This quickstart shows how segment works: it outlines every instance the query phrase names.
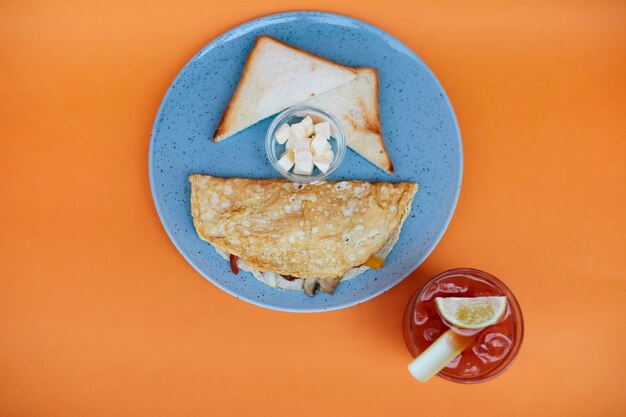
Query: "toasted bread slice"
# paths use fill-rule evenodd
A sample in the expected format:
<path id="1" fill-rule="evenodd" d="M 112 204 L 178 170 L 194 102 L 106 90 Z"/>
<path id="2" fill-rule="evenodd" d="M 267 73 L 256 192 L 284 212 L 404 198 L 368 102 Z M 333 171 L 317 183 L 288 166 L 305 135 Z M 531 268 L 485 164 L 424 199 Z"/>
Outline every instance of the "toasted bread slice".
<path id="1" fill-rule="evenodd" d="M 375 68 L 357 68 L 357 76 L 354 80 L 335 89 L 309 99 L 304 104 L 320 108 L 330 112 L 339 120 L 345 133 L 348 146 L 365 158 L 388 173 L 394 173 L 394 168 L 385 146 L 382 134 L 378 103 L 378 74 Z"/>
<path id="2" fill-rule="evenodd" d="M 214 141 L 218 142 L 258 122 L 295 104 L 302 102 L 311 97 L 333 89 L 351 81 L 356 77 L 356 73 L 352 68 L 346 67 L 286 44 L 266 35 L 258 37 L 245 65 L 239 84 L 223 115 L 214 135 Z"/>

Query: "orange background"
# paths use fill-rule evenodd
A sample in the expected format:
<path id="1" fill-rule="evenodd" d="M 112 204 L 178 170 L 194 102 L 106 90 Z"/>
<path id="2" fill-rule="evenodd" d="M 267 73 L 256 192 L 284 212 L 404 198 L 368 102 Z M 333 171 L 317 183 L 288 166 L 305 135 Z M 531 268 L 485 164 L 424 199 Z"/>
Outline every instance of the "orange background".
<path id="1" fill-rule="evenodd" d="M 43 2 L 3 0 L 0 11 L 0 416 L 345 416 L 463 415 L 468 416 L 626 416 L 625 384 L 626 206 L 626 4 L 622 2 L 519 3 L 475 2 L 352 1 L 348 2 L 224 1 L 217 6 L 209 1 L 51 1 Z M 207 42 L 241 22 L 269 13 L 296 9 L 321 9 L 351 15 L 374 24 L 405 42 L 429 64 L 446 88 L 458 116 L 464 141 L 465 173 L 459 205 L 447 233 L 430 258 L 402 284 L 366 304 L 327 314 L 299 315 L 271 311 L 241 302 L 217 289 L 192 269 L 170 242 L 159 221 L 150 194 L 147 165 L 150 130 L 160 102 L 168 86 L 185 62 Z M 497 380 L 477 386 L 464 386 L 436 379 L 424 385 L 412 380 L 405 368 L 409 360 L 400 329 L 402 309 L 409 296 L 428 276 L 460 265 L 481 268 L 502 278 L 518 296 L 526 318 L 526 339 L 516 364 Z"/>

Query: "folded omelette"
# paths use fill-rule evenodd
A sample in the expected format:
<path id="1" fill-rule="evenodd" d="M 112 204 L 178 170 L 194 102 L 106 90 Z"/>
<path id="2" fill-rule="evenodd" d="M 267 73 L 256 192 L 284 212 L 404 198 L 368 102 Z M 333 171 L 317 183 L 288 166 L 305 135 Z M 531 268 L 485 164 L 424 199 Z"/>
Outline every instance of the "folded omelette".
<path id="1" fill-rule="evenodd" d="M 235 273 L 238 268 L 251 272 L 259 280 L 273 287 L 305 291 L 310 296 L 321 290 L 332 294 L 339 281 L 353 278 L 371 267 L 379 268 L 397 241 L 403 223 L 410 212 L 413 198 L 419 186 L 414 183 L 372 183 L 360 181 L 327 182 L 303 185 L 276 179 L 257 179 L 223 178 L 194 174 L 189 177 L 191 184 L 191 208 L 194 224 L 200 238 L 213 245 L 219 254 L 231 262 Z"/>

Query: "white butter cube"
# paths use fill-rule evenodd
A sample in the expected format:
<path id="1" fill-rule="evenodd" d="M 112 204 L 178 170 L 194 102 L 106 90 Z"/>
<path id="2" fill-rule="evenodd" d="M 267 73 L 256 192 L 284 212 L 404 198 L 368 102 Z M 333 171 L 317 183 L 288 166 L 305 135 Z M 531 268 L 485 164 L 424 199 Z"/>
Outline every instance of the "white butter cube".
<path id="1" fill-rule="evenodd" d="M 300 123 L 296 123 L 290 126 L 290 130 L 291 136 L 292 136 L 296 138 L 303 138 L 307 137 L 306 132 L 306 127 L 304 124 Z"/>
<path id="2" fill-rule="evenodd" d="M 334 153 L 332 149 L 327 149 L 329 150 L 326 150 L 319 155 L 319 158 L 329 160 L 331 161 L 334 160 Z"/>
<path id="3" fill-rule="evenodd" d="M 307 138 L 296 138 L 294 143 L 294 147 L 293 148 L 294 152 L 302 151 L 306 151 L 305 150 L 310 152 L 311 148 L 311 139 Z"/>
<path id="4" fill-rule="evenodd" d="M 313 158 L 314 165 L 318 167 L 322 172 L 327 173 L 334 159 L 334 152 L 329 149 L 317 154 Z"/>
<path id="5" fill-rule="evenodd" d="M 306 116 L 300 123 L 305 126 L 305 131 L 306 137 L 310 137 L 314 132 L 314 127 L 313 122 L 310 116 Z"/>
<path id="6" fill-rule="evenodd" d="M 310 175 L 313 170 L 313 157 L 310 151 L 304 150 L 295 152 L 295 166 L 293 172 L 296 174 L 306 175 Z"/>
<path id="7" fill-rule="evenodd" d="M 330 123 L 328 122 L 320 122 L 322 123 L 315 124 L 314 127 L 315 135 L 318 136 L 328 139 L 331 137 L 331 132 Z"/>
<path id="8" fill-rule="evenodd" d="M 285 171 L 289 171 L 294 165 L 295 162 L 294 157 L 294 153 L 292 150 L 288 149 L 281 157 L 278 161 L 278 165 L 280 165 Z"/>
<path id="9" fill-rule="evenodd" d="M 290 127 L 287 123 L 283 123 L 277 131 L 275 135 L 276 140 L 280 145 L 285 144 L 285 142 L 289 139 L 290 135 Z"/>
<path id="10" fill-rule="evenodd" d="M 311 150 L 314 155 L 319 154 L 327 150 L 331 150 L 331 146 L 327 139 L 323 137 L 319 136 L 315 135 L 317 136 L 314 136 L 311 142 Z"/>
<path id="11" fill-rule="evenodd" d="M 296 138 L 291 136 L 287 141 L 285 145 L 287 150 L 293 150 L 295 146 L 297 140 Z"/>

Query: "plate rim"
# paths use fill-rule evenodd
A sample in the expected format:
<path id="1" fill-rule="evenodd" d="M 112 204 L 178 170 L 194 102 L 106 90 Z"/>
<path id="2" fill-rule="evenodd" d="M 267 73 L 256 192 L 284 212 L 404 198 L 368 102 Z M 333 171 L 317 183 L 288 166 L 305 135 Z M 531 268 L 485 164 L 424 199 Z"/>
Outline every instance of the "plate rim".
<path id="1" fill-rule="evenodd" d="M 159 105 L 152 127 L 148 152 L 148 172 L 151 195 L 160 221 L 170 241 L 187 262 L 204 278 L 221 290 L 234 297 L 250 304 L 276 311 L 303 313 L 313 313 L 334 311 L 354 306 L 370 300 L 388 291 L 403 281 L 421 265 L 430 255 L 440 242 L 448 228 L 457 206 L 460 195 L 464 166 L 462 139 L 460 128 L 454 109 L 446 91 L 434 73 L 420 56 L 401 41 L 383 30 L 363 20 L 342 14 L 320 11 L 306 11 L 300 10 L 268 14 L 241 23 L 224 32 L 206 44 L 186 62 L 169 85 Z M 227 39 L 236 32 L 268 20 L 301 17 L 317 17 L 341 20 L 364 27 L 391 43 L 412 58 L 422 67 L 443 93 L 444 100 L 453 120 L 458 144 L 457 150 L 459 162 L 459 169 L 455 184 L 455 194 L 448 214 L 441 229 L 422 257 L 416 259 L 401 277 L 392 281 L 383 288 L 357 300 L 342 303 L 327 307 L 313 307 L 308 309 L 279 306 L 238 294 L 232 291 L 207 274 L 189 257 L 176 240 L 170 227 L 164 217 L 163 210 L 155 193 L 154 162 L 154 140 L 158 124 L 164 108 L 173 88 L 190 65 L 217 44 Z"/>

